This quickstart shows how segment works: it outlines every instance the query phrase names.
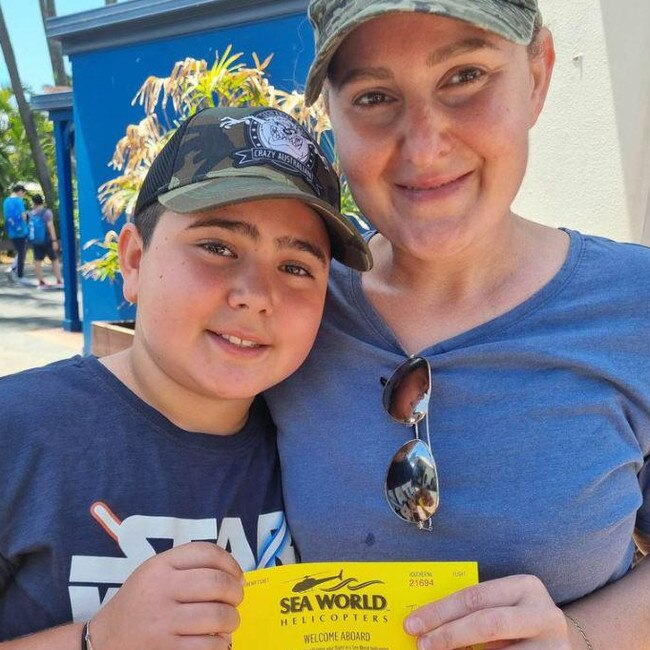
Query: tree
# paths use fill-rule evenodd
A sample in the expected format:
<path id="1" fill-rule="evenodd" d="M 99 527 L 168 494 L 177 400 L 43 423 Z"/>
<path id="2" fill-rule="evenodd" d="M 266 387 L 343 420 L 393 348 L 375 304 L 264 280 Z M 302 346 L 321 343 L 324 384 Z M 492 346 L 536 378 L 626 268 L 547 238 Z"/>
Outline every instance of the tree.
<path id="1" fill-rule="evenodd" d="M 35 164 L 38 179 L 47 203 L 51 207 L 56 206 L 56 198 L 50 174 L 47 165 L 43 149 L 40 144 L 33 114 L 26 100 L 19 74 L 13 49 L 2 10 L 0 5 L 0 46 L 4 55 L 6 65 L 8 70 L 15 99 Z"/>
<path id="2" fill-rule="evenodd" d="M 105 4 L 106 6 L 116 4 L 117 0 L 105 0 Z"/>
<path id="3" fill-rule="evenodd" d="M 55 85 L 60 86 L 64 86 L 69 84 L 69 80 L 65 70 L 61 44 L 59 42 L 47 37 L 47 41 L 50 57 Z M 44 27 L 46 29 L 46 22 L 47 18 L 56 17 L 56 9 L 55 0 L 39 0 L 41 15 Z"/>

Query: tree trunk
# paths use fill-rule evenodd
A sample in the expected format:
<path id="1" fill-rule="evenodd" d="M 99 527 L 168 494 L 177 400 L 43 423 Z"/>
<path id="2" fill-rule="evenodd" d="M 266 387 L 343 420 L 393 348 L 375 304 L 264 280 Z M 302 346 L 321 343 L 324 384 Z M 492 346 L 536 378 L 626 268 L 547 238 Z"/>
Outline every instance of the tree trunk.
<path id="1" fill-rule="evenodd" d="M 19 112 L 30 146 L 36 167 L 39 181 L 47 203 L 53 210 L 56 203 L 56 198 L 43 151 L 39 141 L 31 110 L 26 100 L 17 67 L 14 53 L 2 10 L 0 5 L 0 44 L 8 71 L 12 87 L 17 103 Z"/>
<path id="2" fill-rule="evenodd" d="M 69 84 L 68 78 L 65 72 L 61 43 L 53 40 L 48 37 L 47 41 L 50 57 L 55 85 L 60 86 L 64 86 Z M 39 0 L 42 19 L 44 27 L 46 29 L 46 19 L 50 17 L 56 17 L 56 11 L 55 0 Z"/>

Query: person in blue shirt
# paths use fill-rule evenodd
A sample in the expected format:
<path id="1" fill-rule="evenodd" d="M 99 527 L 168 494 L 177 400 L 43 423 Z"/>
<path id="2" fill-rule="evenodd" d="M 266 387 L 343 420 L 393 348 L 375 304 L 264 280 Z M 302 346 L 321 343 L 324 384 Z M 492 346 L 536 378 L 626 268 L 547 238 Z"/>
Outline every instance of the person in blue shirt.
<path id="1" fill-rule="evenodd" d="M 16 257 L 10 269 L 11 278 L 23 283 L 24 273 L 24 268 L 27 246 L 27 214 L 24 199 L 26 191 L 25 187 L 21 184 L 17 184 L 13 186 L 10 196 L 6 197 L 3 202 L 3 214 L 6 232 L 13 245 L 16 252 Z"/>
<path id="2" fill-rule="evenodd" d="M 40 220 L 43 233 L 42 241 L 33 241 L 34 268 L 38 283 L 38 290 L 45 290 L 52 286 L 56 288 L 63 288 L 63 282 L 59 260 L 60 248 L 59 240 L 56 233 L 52 210 L 44 204 L 43 197 L 39 194 L 32 194 L 33 209 L 28 212 L 29 228 L 32 229 L 32 220 Z M 52 265 L 52 271 L 55 277 L 55 284 L 50 285 L 45 281 L 41 264 L 47 255 Z"/>
<path id="3" fill-rule="evenodd" d="M 267 395 L 278 432 L 287 513 L 302 560 L 477 561 L 482 583 L 412 613 L 404 624 L 421 650 L 456 650 L 473 644 L 526 650 L 648 650 L 650 646 L 650 559 L 634 561 L 635 551 L 650 553 L 650 249 L 536 223 L 514 213 L 512 206 L 527 167 L 529 134 L 544 106 L 555 57 L 552 35 L 542 22 L 537 0 L 311 0 L 308 11 L 315 30 L 316 54 L 305 86 L 308 103 L 323 93 L 342 168 L 359 207 L 374 228 L 368 238 L 376 265 L 365 275 L 333 263 L 325 315 L 313 352 L 298 372 Z M 396 375 L 423 369 L 423 388 L 410 387 L 394 407 Z M 403 445 L 415 445 L 416 427 L 403 414 L 425 404 L 412 466 L 401 462 Z"/>

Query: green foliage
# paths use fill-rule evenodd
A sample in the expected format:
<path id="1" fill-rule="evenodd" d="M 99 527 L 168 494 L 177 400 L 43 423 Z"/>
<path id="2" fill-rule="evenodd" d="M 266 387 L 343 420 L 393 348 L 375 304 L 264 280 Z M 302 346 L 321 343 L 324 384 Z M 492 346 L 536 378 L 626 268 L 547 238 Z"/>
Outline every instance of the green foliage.
<path id="1" fill-rule="evenodd" d="M 84 246 L 84 250 L 93 246 L 97 246 L 107 251 L 100 258 L 82 267 L 85 276 L 93 279 L 102 281 L 107 279 L 112 282 L 120 272 L 118 258 L 118 234 L 112 230 L 107 232 L 103 241 L 96 239 L 90 240 Z"/>
<path id="2" fill-rule="evenodd" d="M 4 197 L 9 194 L 12 186 L 16 183 L 35 183 L 37 176 L 36 168 L 25 130 L 16 105 L 11 87 L 0 87 L 0 196 Z M 42 145 L 50 174 L 52 178 L 56 178 L 56 170 L 54 140 L 52 130 L 52 123 L 41 113 L 35 112 L 34 117 L 39 139 Z M 0 229 L 5 227 L 0 213 Z"/>

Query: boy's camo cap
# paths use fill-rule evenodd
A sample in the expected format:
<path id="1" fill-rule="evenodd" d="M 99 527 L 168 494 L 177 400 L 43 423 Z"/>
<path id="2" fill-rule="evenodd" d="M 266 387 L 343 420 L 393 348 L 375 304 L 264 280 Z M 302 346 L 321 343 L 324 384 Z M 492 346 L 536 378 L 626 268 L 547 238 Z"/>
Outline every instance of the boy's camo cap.
<path id="1" fill-rule="evenodd" d="M 200 111 L 183 122 L 152 163 L 138 195 L 134 211 L 135 215 L 157 201 L 174 212 L 190 213 L 241 202 L 273 198 L 294 198 L 302 201 L 317 211 L 323 220 L 330 238 L 332 256 L 347 266 L 362 271 L 372 268 L 372 257 L 363 238 L 349 220 L 340 214 L 340 187 L 337 175 L 320 147 L 301 125 L 283 111 L 264 107 L 218 107 Z"/>
<path id="2" fill-rule="evenodd" d="M 514 42 L 527 45 L 531 42 L 535 24 L 542 24 L 537 0 L 311 0 L 308 12 L 314 31 L 316 54 L 308 75 L 305 94 L 307 105 L 314 103 L 321 91 L 331 59 L 347 35 L 362 23 L 386 13 L 413 12 L 428 13 L 462 20 Z"/>

